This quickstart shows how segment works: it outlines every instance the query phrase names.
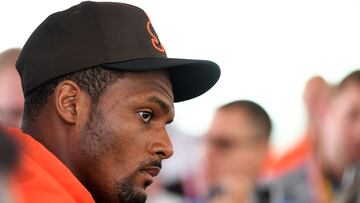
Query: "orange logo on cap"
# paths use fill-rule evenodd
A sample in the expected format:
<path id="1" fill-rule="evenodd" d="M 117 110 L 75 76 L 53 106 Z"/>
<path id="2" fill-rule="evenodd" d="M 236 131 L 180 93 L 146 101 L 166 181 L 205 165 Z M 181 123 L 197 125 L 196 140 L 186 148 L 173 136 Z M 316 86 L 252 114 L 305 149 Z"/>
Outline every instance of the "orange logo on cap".
<path id="1" fill-rule="evenodd" d="M 154 48 L 163 53 L 165 53 L 165 49 L 164 48 L 160 42 L 154 31 L 153 27 L 152 27 L 150 19 L 149 19 L 147 23 L 147 29 L 149 33 L 151 36 L 151 40 L 152 44 L 154 47 Z"/>

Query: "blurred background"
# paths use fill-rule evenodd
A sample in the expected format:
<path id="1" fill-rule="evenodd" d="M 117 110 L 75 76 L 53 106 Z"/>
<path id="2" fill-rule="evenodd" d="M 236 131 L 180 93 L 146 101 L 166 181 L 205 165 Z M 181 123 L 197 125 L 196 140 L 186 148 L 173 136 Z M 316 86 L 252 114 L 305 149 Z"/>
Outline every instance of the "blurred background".
<path id="1" fill-rule="evenodd" d="M 306 122 L 306 114 L 302 98 L 305 85 L 308 79 L 315 75 L 321 75 L 327 82 L 336 84 L 352 71 L 360 67 L 360 2 L 355 0 L 268 0 L 234 1 L 184 0 L 180 1 L 158 0 L 147 1 L 133 0 L 123 0 L 123 2 L 139 6 L 147 12 L 158 35 L 167 52 L 168 57 L 180 58 L 208 59 L 218 63 L 223 71 L 217 86 L 195 100 L 175 104 L 176 113 L 175 120 L 169 127 L 173 135 L 175 154 L 173 159 L 164 167 L 171 167 L 164 176 L 171 177 L 197 163 L 197 158 L 201 156 L 201 148 L 190 144 L 198 141 L 208 128 L 215 110 L 221 105 L 233 100 L 246 99 L 254 101 L 262 106 L 269 114 L 273 123 L 272 135 L 270 140 L 272 151 L 279 156 L 287 151 L 301 139 Z M 26 1 L 12 0 L 0 2 L 0 51 L 13 47 L 21 48 L 34 29 L 50 14 L 81 2 L 77 0 Z M 192 160 L 183 154 L 195 154 Z"/>

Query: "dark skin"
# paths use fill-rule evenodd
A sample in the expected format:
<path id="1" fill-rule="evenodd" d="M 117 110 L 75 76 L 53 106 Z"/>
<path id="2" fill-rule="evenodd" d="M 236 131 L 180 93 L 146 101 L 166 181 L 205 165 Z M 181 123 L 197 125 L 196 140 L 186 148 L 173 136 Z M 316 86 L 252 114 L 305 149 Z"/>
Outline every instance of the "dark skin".
<path id="1" fill-rule="evenodd" d="M 143 202 L 146 198 L 145 188 L 152 183 L 154 177 L 159 173 L 161 166 L 161 161 L 170 157 L 174 153 L 165 126 L 173 120 L 174 114 L 172 86 L 166 71 L 152 71 L 148 72 L 127 73 L 107 88 L 96 105 L 92 107 L 89 95 L 81 89 L 75 82 L 68 80 L 61 82 L 55 90 L 54 94 L 49 97 L 48 101 L 36 122 L 32 123 L 27 133 L 31 134 L 60 159 L 74 174 L 91 193 L 97 202 Z"/>

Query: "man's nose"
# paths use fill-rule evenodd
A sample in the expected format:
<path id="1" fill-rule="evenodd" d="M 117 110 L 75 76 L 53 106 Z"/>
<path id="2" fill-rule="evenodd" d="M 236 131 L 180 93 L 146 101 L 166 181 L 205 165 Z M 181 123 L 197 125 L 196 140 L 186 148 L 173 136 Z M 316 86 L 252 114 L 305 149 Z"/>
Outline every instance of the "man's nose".
<path id="1" fill-rule="evenodd" d="M 149 151 L 152 155 L 156 155 L 160 157 L 162 159 L 166 159 L 172 156 L 174 152 L 173 151 L 173 147 L 169 136 L 167 132 L 165 127 L 159 132 L 157 132 L 157 136 L 154 137 L 154 139 L 149 146 Z"/>

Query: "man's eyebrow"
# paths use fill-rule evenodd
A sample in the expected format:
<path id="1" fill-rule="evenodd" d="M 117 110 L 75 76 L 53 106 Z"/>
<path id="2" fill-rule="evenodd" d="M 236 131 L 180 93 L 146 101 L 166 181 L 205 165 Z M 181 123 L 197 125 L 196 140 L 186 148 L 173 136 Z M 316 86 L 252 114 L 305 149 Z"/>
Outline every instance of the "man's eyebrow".
<path id="1" fill-rule="evenodd" d="M 171 109 L 171 106 L 159 98 L 155 96 L 153 96 L 149 98 L 148 99 L 149 102 L 153 102 L 159 105 L 159 106 L 164 113 L 169 113 Z"/>

